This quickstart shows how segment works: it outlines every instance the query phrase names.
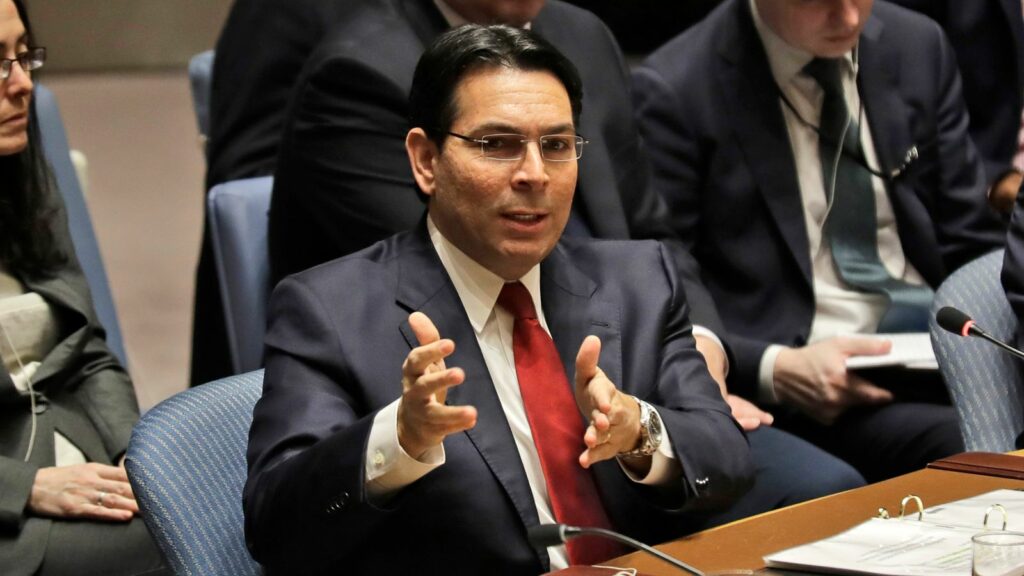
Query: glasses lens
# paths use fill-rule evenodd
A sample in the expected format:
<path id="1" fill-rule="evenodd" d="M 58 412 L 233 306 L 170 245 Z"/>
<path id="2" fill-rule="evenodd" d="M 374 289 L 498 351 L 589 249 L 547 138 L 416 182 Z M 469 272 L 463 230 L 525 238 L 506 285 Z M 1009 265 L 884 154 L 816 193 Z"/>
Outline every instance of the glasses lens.
<path id="1" fill-rule="evenodd" d="M 2 59 L 4 60 L 0 60 L 0 79 L 5 80 L 10 76 L 11 69 L 13 62 L 12 60 Z"/>
<path id="2" fill-rule="evenodd" d="M 46 58 L 46 52 L 45 48 L 34 48 L 19 56 L 19 62 L 25 71 L 31 71 L 39 69 L 44 65 Z"/>
<path id="3" fill-rule="evenodd" d="M 567 135 L 548 135 L 540 138 L 541 148 L 544 158 L 553 161 L 567 161 L 578 159 L 581 148 L 582 137 Z"/>
<path id="4" fill-rule="evenodd" d="M 480 138 L 483 154 L 488 158 L 503 160 L 514 160 L 522 157 L 525 139 L 522 135 L 508 134 L 497 134 L 495 135 L 487 135 Z"/>

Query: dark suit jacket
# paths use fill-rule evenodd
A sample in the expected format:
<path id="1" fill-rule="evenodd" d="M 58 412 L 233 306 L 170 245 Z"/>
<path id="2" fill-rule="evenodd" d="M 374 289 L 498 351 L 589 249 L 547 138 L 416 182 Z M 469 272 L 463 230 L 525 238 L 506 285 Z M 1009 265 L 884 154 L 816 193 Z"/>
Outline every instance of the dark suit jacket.
<path id="1" fill-rule="evenodd" d="M 1017 347 L 1024 345 L 1024 293 L 1024 194 L 1019 193 L 1011 217 L 1006 242 L 1006 248 L 1001 276 L 1001 280 L 1008 300 L 1018 320 L 1018 324 L 1016 340 Z"/>
<path id="2" fill-rule="evenodd" d="M 363 0 L 235 0 L 217 43 L 210 96 L 210 130 L 208 145 L 207 191 L 217 184 L 232 180 L 273 174 L 285 112 L 298 77 L 306 60 L 323 37 Z"/>
<path id="3" fill-rule="evenodd" d="M 28 289 L 41 295 L 56 310 L 62 339 L 45 358 L 33 378 L 34 389 L 39 392 L 36 440 L 28 462 L 24 461 L 31 429 L 31 413 L 29 399 L 17 392 L 7 371 L 0 364 L 0 566 L 5 574 L 32 574 L 41 562 L 47 546 L 51 523 L 49 519 L 27 515 L 25 510 L 38 468 L 55 465 L 53 432 L 57 430 L 79 448 L 89 461 L 111 464 L 126 450 L 131 430 L 139 414 L 133 387 L 127 375 L 104 341 L 104 331 L 95 315 L 90 292 L 72 247 L 62 204 L 55 216 L 54 231 L 57 243 L 69 259 L 49 278 L 21 277 Z"/>
<path id="4" fill-rule="evenodd" d="M 528 545 L 525 528 L 539 521 L 519 455 L 467 315 L 425 232 L 425 225 L 379 243 L 361 252 L 282 280 L 272 299 L 264 392 L 255 409 L 248 453 L 249 475 L 244 494 L 247 540 L 255 559 L 282 573 L 348 572 L 392 574 L 433 573 L 446 566 L 450 574 L 536 574 L 547 570 L 547 554 Z M 751 473 L 746 442 L 692 344 L 683 293 L 664 249 L 656 243 L 563 240 L 541 266 L 541 289 L 545 315 L 570 380 L 579 345 L 588 333 L 602 338 L 601 367 L 620 388 L 657 406 L 685 474 L 680 484 L 657 491 L 630 482 L 613 460 L 594 467 L 603 501 L 616 528 L 642 539 L 660 541 L 681 534 L 684 510 L 727 504 L 744 489 Z M 377 411 L 401 396 L 401 364 L 416 342 L 406 320 L 415 309 L 428 314 L 443 335 L 456 341 L 456 351 L 445 363 L 465 369 L 466 383 L 449 391 L 448 403 L 474 405 L 479 413 L 477 427 L 445 439 L 446 463 L 403 490 L 385 506 L 368 503 L 364 488 L 364 463 L 368 434 Z"/>
<path id="5" fill-rule="evenodd" d="M 990 183 L 1007 172 L 1016 151 L 1024 97 L 1024 18 L 1020 0 L 893 0 L 898 4 L 927 15 L 937 21 L 945 31 L 956 53 L 963 82 L 963 92 L 970 118 L 970 133 L 984 161 L 987 179 Z"/>
<path id="6" fill-rule="evenodd" d="M 652 54 L 634 74 L 634 92 L 642 133 L 653 161 L 655 188 L 669 201 L 673 222 L 701 265 L 701 277 L 717 303 L 735 359 L 730 374 L 732 392 L 754 394 L 760 358 L 768 344 L 806 345 L 815 307 L 809 250 L 795 165 L 774 80 L 746 0 L 728 0 L 703 22 Z M 936 23 L 879 0 L 861 36 L 858 85 L 881 166 L 887 171 L 899 166 L 909 148 L 916 145 L 921 157 L 888 189 L 906 257 L 933 287 L 961 264 L 1001 244 L 1000 223 L 985 205 L 985 183 L 975 150 L 967 135 L 967 124 L 953 52 Z"/>
<path id="7" fill-rule="evenodd" d="M 395 233 L 412 228 L 424 212 L 424 205 L 417 197 L 403 140 L 409 128 L 407 99 L 416 63 L 425 48 L 449 27 L 431 0 L 380 0 L 355 13 L 317 48 L 300 76 L 282 140 L 271 207 L 269 237 L 272 275 L 275 281 L 289 274 L 358 250 Z M 667 224 L 665 203 L 648 187 L 647 173 L 630 108 L 626 69 L 621 53 L 607 28 L 591 13 L 556 0 L 548 0 L 531 28 L 549 40 L 578 67 L 585 87 L 580 133 L 591 140 L 580 162 L 576 207 L 597 238 L 656 238 L 672 244 L 696 322 L 715 330 L 720 328 L 708 295 L 691 278 L 694 266 Z"/>

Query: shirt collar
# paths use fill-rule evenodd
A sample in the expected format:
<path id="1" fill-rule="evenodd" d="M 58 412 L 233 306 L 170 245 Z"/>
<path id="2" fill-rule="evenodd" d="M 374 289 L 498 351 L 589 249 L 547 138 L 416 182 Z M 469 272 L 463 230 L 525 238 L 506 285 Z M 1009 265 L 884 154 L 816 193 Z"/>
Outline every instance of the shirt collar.
<path id="1" fill-rule="evenodd" d="M 451 28 L 453 28 L 471 23 L 467 19 L 463 17 L 453 9 L 443 0 L 433 0 L 436 6 L 443 16 Z M 527 29 L 531 29 L 531 23 L 528 23 L 522 28 Z"/>
<path id="2" fill-rule="evenodd" d="M 749 0 L 753 21 L 767 55 L 773 76 L 778 86 L 785 86 L 801 73 L 803 69 L 815 56 L 811 53 L 789 44 L 768 27 L 760 16 L 757 5 L 756 0 Z M 849 73 L 853 73 L 855 69 L 851 51 L 844 55 L 843 59 L 846 64 L 843 68 Z"/>
<path id="3" fill-rule="evenodd" d="M 444 237 L 428 215 L 427 224 L 430 239 L 447 273 L 454 285 L 475 332 L 479 335 L 482 331 L 495 306 L 505 280 L 472 259 Z M 540 264 L 533 266 L 520 280 L 529 292 L 536 310 L 542 310 L 540 296 Z"/>

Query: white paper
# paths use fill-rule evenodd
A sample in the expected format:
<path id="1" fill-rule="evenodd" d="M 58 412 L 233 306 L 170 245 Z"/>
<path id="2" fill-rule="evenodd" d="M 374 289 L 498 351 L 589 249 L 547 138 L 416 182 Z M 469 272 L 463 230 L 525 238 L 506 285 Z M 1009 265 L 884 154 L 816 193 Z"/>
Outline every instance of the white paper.
<path id="1" fill-rule="evenodd" d="M 888 576 L 968 576 L 971 572 L 971 536 L 984 531 L 984 515 L 989 511 L 988 530 L 1002 530 L 1002 513 L 992 508 L 996 503 L 1006 509 L 1008 520 L 1007 529 L 1024 529 L 1024 492 L 1013 490 L 997 490 L 985 494 L 925 509 L 920 521 L 916 510 L 909 511 L 904 519 L 872 519 L 832 537 L 772 554 L 763 558 L 769 567 L 844 574 L 866 574 Z"/>
<path id="2" fill-rule="evenodd" d="M 938 366 L 928 332 L 916 333 L 878 334 L 869 336 L 861 335 L 855 337 L 888 340 L 892 342 L 892 348 L 889 354 L 878 356 L 854 356 L 847 359 L 846 364 L 847 368 L 854 369 L 894 366 L 902 366 L 907 368 L 937 370 Z"/>

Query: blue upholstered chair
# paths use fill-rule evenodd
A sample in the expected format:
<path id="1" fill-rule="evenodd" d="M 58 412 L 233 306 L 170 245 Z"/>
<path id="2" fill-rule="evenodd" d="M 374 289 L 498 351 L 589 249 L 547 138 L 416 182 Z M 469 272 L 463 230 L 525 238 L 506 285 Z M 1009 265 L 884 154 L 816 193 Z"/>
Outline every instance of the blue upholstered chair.
<path id="1" fill-rule="evenodd" d="M 967 264 L 949 276 L 936 292 L 931 323 L 931 338 L 941 371 L 959 418 L 967 450 L 1003 452 L 1014 449 L 1014 441 L 1024 428 L 1024 364 L 996 347 L 977 338 L 964 338 L 945 331 L 935 323 L 934 312 L 945 306 L 953 306 L 970 315 L 980 327 L 1001 340 L 1013 342 L 1017 321 L 1005 296 L 1000 280 L 1004 251 L 999 250 Z"/>
<path id="2" fill-rule="evenodd" d="M 65 204 L 70 231 L 76 254 L 88 282 L 97 314 L 106 331 L 106 343 L 123 364 L 127 365 L 127 358 L 124 348 L 119 324 L 103 262 L 87 205 L 70 157 L 70 151 L 61 115 L 54 95 L 44 86 L 36 84 L 34 98 L 44 152 L 52 168 L 56 182 Z"/>
<path id="3" fill-rule="evenodd" d="M 262 570 L 248 553 L 244 540 L 242 492 L 247 473 L 245 454 L 253 408 L 262 391 L 263 374 L 262 370 L 230 377 L 187 390 L 170 398 L 148 411 L 135 427 L 127 451 L 126 468 L 144 519 L 170 567 L 178 575 L 258 575 Z"/>
<path id="4" fill-rule="evenodd" d="M 266 324 L 266 310 L 271 288 L 267 237 L 268 215 L 274 177 L 260 177 L 229 182 L 215 186 L 208 195 L 207 215 L 214 253 L 214 258 L 223 302 L 229 347 L 233 369 L 237 374 L 262 367 L 263 341 Z"/>
<path id="5" fill-rule="evenodd" d="M 195 55 L 190 59 L 188 69 L 194 108 L 201 141 L 203 145 L 204 153 L 206 148 L 205 143 L 209 133 L 209 104 L 211 88 L 211 79 L 215 53 L 212 49 Z"/>

